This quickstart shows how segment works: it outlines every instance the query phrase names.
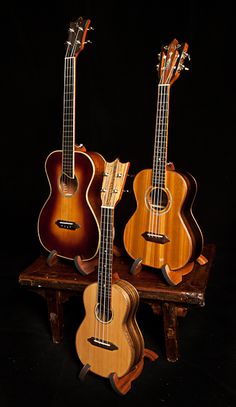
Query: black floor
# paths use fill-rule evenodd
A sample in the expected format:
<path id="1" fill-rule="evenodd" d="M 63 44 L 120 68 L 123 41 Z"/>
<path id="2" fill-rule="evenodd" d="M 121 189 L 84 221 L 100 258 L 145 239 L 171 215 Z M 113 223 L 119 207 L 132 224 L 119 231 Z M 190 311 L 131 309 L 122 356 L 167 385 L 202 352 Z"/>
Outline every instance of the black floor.
<path id="1" fill-rule="evenodd" d="M 65 318 L 64 341 L 58 345 L 52 343 L 48 322 L 46 306 L 44 299 L 20 286 L 18 282 L 18 275 L 34 259 L 34 254 L 2 258 L 1 273 L 0 322 L 0 407 L 9 407 L 20 405 L 37 407 L 44 405 L 50 407 L 84 405 L 106 406 L 127 405 L 133 402 L 139 405 L 174 406 L 178 405 L 195 407 L 200 406 L 231 407 L 236 405 L 235 377 L 236 357 L 235 324 L 235 274 L 231 273 L 227 276 L 230 265 L 229 254 L 218 249 L 208 285 L 205 308 L 192 308 L 185 318 L 179 320 L 180 359 L 175 363 L 167 362 L 165 355 L 161 317 L 154 316 L 149 306 L 141 302 L 138 312 L 137 318 L 145 340 L 145 346 L 158 353 L 159 357 L 154 363 L 146 359 L 142 373 L 132 384 L 131 390 L 125 395 L 121 396 L 115 393 L 108 380 L 89 373 L 83 383 L 77 378 L 82 366 L 77 356 L 74 344 L 76 331 L 83 317 L 83 304 L 79 298 L 72 299 L 64 305 Z"/>

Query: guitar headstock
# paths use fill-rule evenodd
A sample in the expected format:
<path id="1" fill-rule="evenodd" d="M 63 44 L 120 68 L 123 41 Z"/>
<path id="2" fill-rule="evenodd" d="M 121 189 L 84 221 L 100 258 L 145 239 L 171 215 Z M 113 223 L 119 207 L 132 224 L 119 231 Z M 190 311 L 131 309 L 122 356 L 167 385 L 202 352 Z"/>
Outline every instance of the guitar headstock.
<path id="1" fill-rule="evenodd" d="M 70 23 L 70 26 L 68 32 L 68 38 L 66 42 L 66 57 L 77 57 L 79 53 L 83 50 L 85 44 L 92 41 L 86 40 L 88 41 L 85 41 L 87 33 L 88 30 L 92 30 L 93 29 L 90 25 L 91 21 L 88 19 L 84 19 L 80 17 L 75 21 Z"/>
<path id="2" fill-rule="evenodd" d="M 125 163 L 121 163 L 118 158 L 115 161 L 106 163 L 104 172 L 102 188 L 101 194 L 102 204 L 103 207 L 114 208 L 121 198 L 126 180 L 130 164 L 129 162 Z"/>
<path id="3" fill-rule="evenodd" d="M 188 48 L 188 44 L 186 43 L 181 44 L 175 39 L 167 46 L 163 46 L 160 55 L 159 53 L 160 61 L 159 65 L 157 65 L 159 73 L 160 80 L 159 84 L 168 84 L 172 85 L 176 81 L 180 74 L 182 70 L 188 70 L 188 68 L 184 66 L 184 61 L 186 57 L 190 58 L 187 52 Z"/>

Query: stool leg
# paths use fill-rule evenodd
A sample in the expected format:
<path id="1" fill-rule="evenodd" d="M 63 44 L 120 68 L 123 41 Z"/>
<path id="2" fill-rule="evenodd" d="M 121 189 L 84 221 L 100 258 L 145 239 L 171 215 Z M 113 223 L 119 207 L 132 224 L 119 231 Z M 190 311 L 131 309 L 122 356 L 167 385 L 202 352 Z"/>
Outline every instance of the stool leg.
<path id="1" fill-rule="evenodd" d="M 59 343 L 62 341 L 63 335 L 63 308 L 61 292 L 58 290 L 47 290 L 45 294 L 46 302 L 47 300 L 48 313 L 50 324 L 53 343 Z"/>
<path id="2" fill-rule="evenodd" d="M 164 326 L 165 341 L 166 351 L 167 360 L 171 362 L 175 362 L 178 360 L 179 356 L 178 342 L 177 335 L 177 308 L 174 304 L 165 302 L 162 305 L 163 318 Z"/>

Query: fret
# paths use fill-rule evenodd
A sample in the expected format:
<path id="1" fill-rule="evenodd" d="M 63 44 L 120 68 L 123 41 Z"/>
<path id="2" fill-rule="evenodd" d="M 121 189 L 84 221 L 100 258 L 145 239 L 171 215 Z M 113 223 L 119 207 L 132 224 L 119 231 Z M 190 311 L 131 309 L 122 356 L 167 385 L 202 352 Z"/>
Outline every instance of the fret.
<path id="1" fill-rule="evenodd" d="M 98 297 L 97 301 L 102 307 L 106 307 L 109 312 L 111 308 L 111 299 L 112 277 L 113 248 L 113 208 L 105 208 L 101 207 L 101 218 L 100 222 L 101 230 L 101 238 L 99 254 L 98 269 Z"/>
<path id="2" fill-rule="evenodd" d="M 63 136 L 62 143 L 63 157 L 62 162 L 63 172 L 67 173 L 68 175 L 73 177 L 74 173 L 74 155 L 75 133 L 75 113 L 74 109 L 75 103 L 75 69 L 76 57 L 65 57 L 64 76 L 64 95 L 63 110 L 64 108 L 63 117 Z"/>
<path id="3" fill-rule="evenodd" d="M 158 85 L 157 105 L 156 126 L 155 132 L 154 151 L 153 161 L 152 176 L 152 185 L 155 187 L 159 187 L 164 188 L 165 186 L 166 167 L 167 161 L 167 144 L 168 130 L 169 92 L 169 85 L 165 85 L 161 84 L 163 85 Z"/>

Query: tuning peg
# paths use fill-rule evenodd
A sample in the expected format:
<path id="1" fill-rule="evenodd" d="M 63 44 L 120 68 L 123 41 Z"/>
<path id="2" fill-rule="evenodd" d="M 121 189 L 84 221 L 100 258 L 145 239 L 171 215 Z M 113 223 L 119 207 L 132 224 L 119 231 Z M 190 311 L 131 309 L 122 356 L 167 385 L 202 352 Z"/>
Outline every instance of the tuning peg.
<path id="1" fill-rule="evenodd" d="M 189 54 L 185 51 L 183 51 L 184 57 L 187 57 L 189 61 L 191 59 Z"/>
<path id="2" fill-rule="evenodd" d="M 94 29 L 94 28 L 90 26 L 88 29 L 88 31 L 93 31 Z"/>
<path id="3" fill-rule="evenodd" d="M 86 44 L 91 43 L 89 44 L 93 43 L 89 40 L 85 41 L 84 44 Z"/>
<path id="4" fill-rule="evenodd" d="M 187 70 L 188 72 L 189 68 L 182 64 L 181 67 L 181 69 Z"/>

